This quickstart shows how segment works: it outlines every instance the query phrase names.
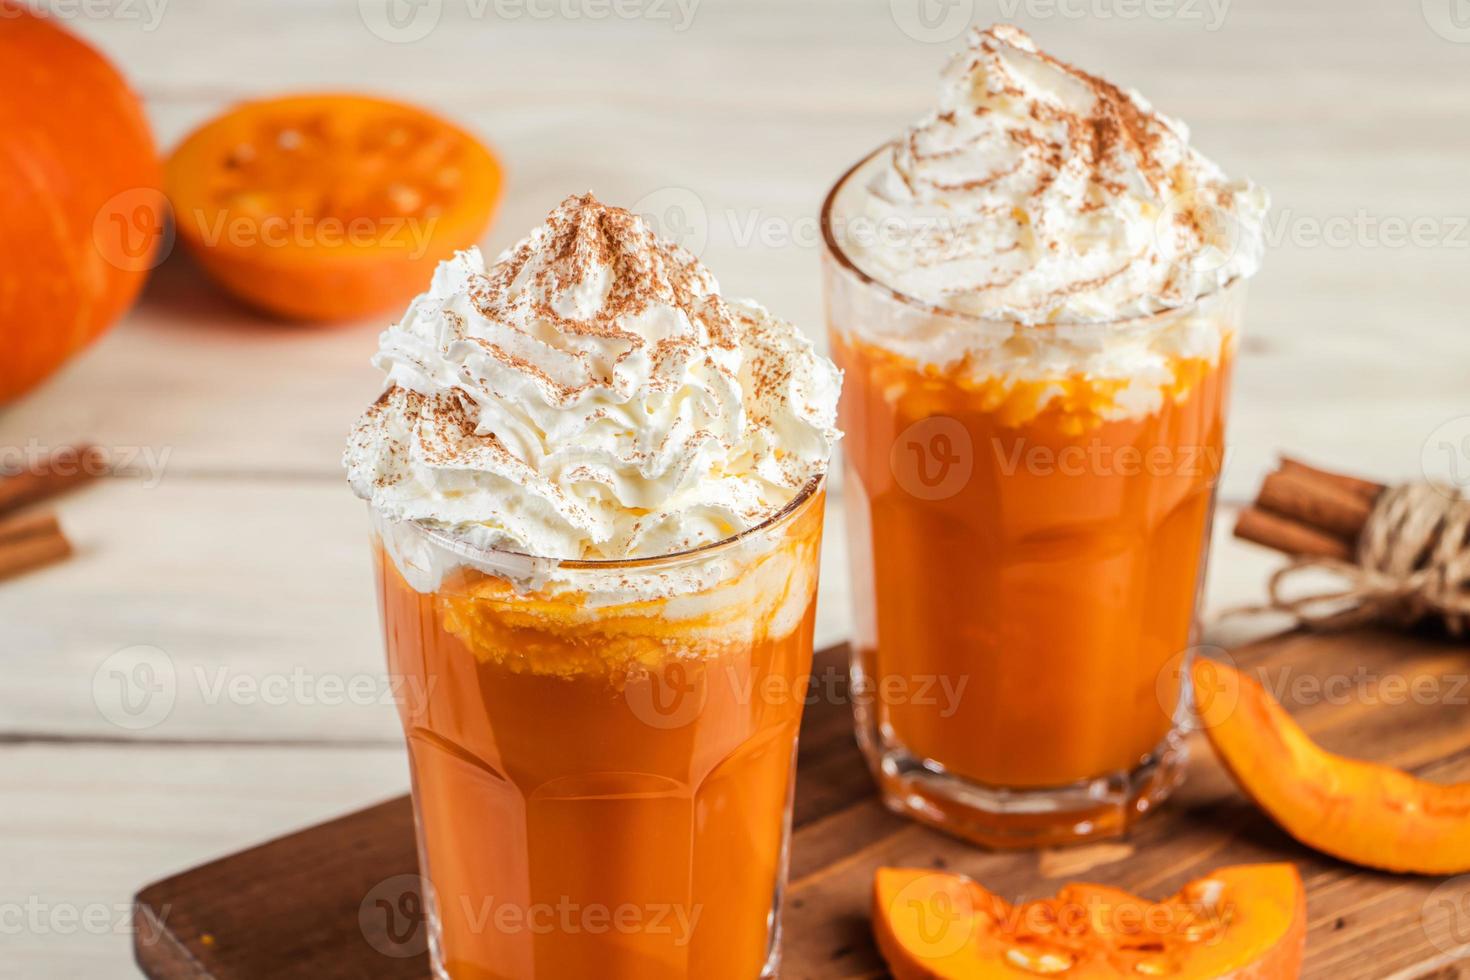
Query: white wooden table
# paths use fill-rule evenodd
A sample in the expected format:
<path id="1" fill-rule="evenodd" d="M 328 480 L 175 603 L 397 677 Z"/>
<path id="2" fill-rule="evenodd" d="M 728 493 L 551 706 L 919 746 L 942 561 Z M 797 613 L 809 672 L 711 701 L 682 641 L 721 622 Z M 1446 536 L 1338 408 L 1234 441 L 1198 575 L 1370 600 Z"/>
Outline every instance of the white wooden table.
<path id="1" fill-rule="evenodd" d="M 1430 435 L 1470 411 L 1470 230 L 1470 33 L 1449 17 L 1453 0 L 1245 0 L 1132 5 L 1129 0 L 1012 0 L 934 4 L 928 21 L 889 1 L 675 0 L 424 0 L 386 21 L 387 0 L 120 0 L 91 7 L 58 0 L 48 7 L 107 50 L 135 80 L 164 146 L 235 99 L 284 90 L 370 88 L 435 106 L 489 138 L 509 164 L 508 198 L 485 244 L 495 250 L 514 240 L 566 193 L 591 188 L 611 203 L 682 203 L 708 241 L 702 253 L 730 293 L 751 294 L 820 336 L 814 213 L 832 177 L 926 106 L 960 20 L 1015 19 L 1049 49 L 1149 93 L 1162 109 L 1191 121 L 1197 143 L 1231 169 L 1271 187 L 1278 207 L 1267 269 L 1253 290 L 1249 340 L 1238 369 L 1230 462 L 1208 600 L 1212 610 L 1258 597 L 1273 556 L 1227 539 L 1229 516 L 1279 448 L 1386 478 L 1417 476 Z M 177 256 L 164 265 L 127 321 L 44 389 L 0 415 L 0 445 L 59 445 L 82 437 L 141 457 L 133 475 L 83 492 L 61 507 L 82 553 L 70 563 L 0 586 L 0 977 L 132 976 L 125 910 L 140 884 L 237 848 L 405 790 L 406 771 L 385 689 L 361 508 L 345 487 L 338 460 L 346 426 L 378 388 L 368 361 L 381 321 L 324 331 L 267 324 L 221 297 Z M 117 667 L 155 664 L 175 685 L 141 728 L 120 708 Z M 818 641 L 842 639 L 848 617 L 840 525 L 833 515 Z M 1430 239 L 1404 245 L 1393 228 L 1415 217 L 1430 220 Z M 644 11 L 641 18 L 593 18 L 607 9 Z M 1454 458 L 1430 452 L 1441 472 Z"/>

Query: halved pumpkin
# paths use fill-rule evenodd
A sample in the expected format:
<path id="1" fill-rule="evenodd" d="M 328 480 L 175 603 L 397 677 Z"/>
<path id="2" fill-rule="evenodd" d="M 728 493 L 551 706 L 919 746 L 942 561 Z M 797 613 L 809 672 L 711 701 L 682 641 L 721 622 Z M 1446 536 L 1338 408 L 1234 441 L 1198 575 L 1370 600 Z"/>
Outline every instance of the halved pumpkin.
<path id="1" fill-rule="evenodd" d="M 972 980 L 1050 976 L 1075 980 L 1118 977 L 1219 978 L 1296 978 L 1303 958 L 1306 925 L 1305 894 L 1298 872 L 1289 864 L 1228 866 L 1186 885 L 1176 896 L 1155 903 L 1103 885 L 1067 884 L 1052 898 L 1012 906 L 969 878 L 921 869 L 880 868 L 875 877 L 873 921 L 879 947 L 896 980 Z"/>
<path id="2" fill-rule="evenodd" d="M 1197 711 L 1209 741 L 1242 790 L 1293 837 L 1312 848 L 1356 864 L 1393 871 L 1440 875 L 1470 872 L 1470 784 L 1448 785 L 1428 782 L 1392 767 L 1338 756 L 1319 747 L 1261 685 L 1228 666 L 1214 661 L 1197 660 L 1192 668 Z"/>
<path id="3" fill-rule="evenodd" d="M 166 181 L 179 236 L 210 276 L 246 303 L 282 317 L 316 321 L 353 320 L 403 305 L 427 287 L 436 264 L 477 241 L 487 227 L 501 193 L 502 169 L 495 155 L 464 130 L 431 113 L 409 105 L 360 95 L 321 93 L 243 103 L 188 136 L 166 163 Z"/>

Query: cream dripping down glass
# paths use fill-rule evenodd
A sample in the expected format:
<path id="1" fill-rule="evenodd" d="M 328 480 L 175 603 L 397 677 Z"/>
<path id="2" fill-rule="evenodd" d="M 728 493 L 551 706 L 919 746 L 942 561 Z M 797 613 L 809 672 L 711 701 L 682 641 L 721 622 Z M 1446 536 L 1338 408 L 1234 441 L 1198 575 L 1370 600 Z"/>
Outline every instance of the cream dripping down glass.
<path id="1" fill-rule="evenodd" d="M 747 978 L 774 973 L 797 734 L 810 668 L 825 471 L 834 442 L 839 373 L 791 326 L 753 303 L 728 300 L 694 255 L 655 236 L 638 217 L 587 196 L 568 198 L 530 235 L 487 267 L 477 249 L 458 254 L 382 339 L 377 361 L 388 377 L 385 393 L 357 423 L 345 457 L 354 489 L 372 505 L 379 590 L 391 670 L 427 696 L 400 709 L 408 741 L 435 975 L 456 978 Z"/>
<path id="2" fill-rule="evenodd" d="M 890 807 L 975 841 L 995 846 L 1030 846 L 1118 832 L 1169 794 L 1182 773 L 1183 660 L 1192 644 L 1223 442 L 1226 399 L 1245 290 L 1262 257 L 1265 194 L 1248 182 L 1234 181 L 1190 146 L 1184 125 L 1158 113 L 1143 98 L 1050 57 L 1015 27 L 977 31 L 943 72 L 938 108 L 841 177 L 823 206 L 824 286 L 834 357 L 846 374 L 840 416 L 845 432 L 845 498 L 855 592 L 854 682 L 873 696 L 855 699 L 858 738 Z"/>

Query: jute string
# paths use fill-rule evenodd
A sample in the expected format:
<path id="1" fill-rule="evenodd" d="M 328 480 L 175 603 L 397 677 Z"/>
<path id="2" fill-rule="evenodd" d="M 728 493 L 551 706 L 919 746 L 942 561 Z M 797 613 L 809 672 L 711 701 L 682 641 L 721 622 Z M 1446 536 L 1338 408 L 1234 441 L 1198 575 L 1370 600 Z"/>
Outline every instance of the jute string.
<path id="1" fill-rule="evenodd" d="M 1299 557 L 1270 576 L 1267 604 L 1249 611 L 1275 610 L 1293 615 L 1301 625 L 1320 631 L 1377 623 L 1408 626 L 1430 616 L 1440 617 L 1453 635 L 1460 635 L 1470 621 L 1470 501 L 1433 484 L 1416 482 L 1390 487 L 1379 496 L 1359 538 L 1356 563 L 1324 557 Z M 1287 584 L 1312 571 L 1331 571 L 1346 583 L 1340 588 L 1291 596 Z"/>

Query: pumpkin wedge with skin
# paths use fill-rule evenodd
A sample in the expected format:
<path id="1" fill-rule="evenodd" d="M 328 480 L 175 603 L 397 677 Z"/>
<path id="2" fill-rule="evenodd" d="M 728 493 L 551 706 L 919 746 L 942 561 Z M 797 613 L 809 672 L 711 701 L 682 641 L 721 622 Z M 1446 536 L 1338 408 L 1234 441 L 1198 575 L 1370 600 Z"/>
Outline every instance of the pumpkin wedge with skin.
<path id="1" fill-rule="evenodd" d="M 968 878 L 924 869 L 881 868 L 875 875 L 873 922 L 878 945 L 896 980 L 976 980 L 1046 976 L 1072 980 L 1161 977 L 1195 980 L 1230 978 L 1237 980 L 1286 980 L 1298 976 L 1303 956 L 1306 925 L 1305 892 L 1296 869 L 1288 863 L 1225 867 L 1188 884 L 1173 897 L 1155 903 L 1103 885 L 1067 884 L 1053 898 L 1011 905 Z"/>
<path id="2" fill-rule="evenodd" d="M 362 95 L 312 94 L 263 100 L 239 105 L 189 135 L 166 163 L 166 182 L 179 237 L 215 282 L 251 306 L 288 319 L 328 322 L 358 319 L 402 307 L 426 287 L 438 263 L 476 242 L 487 227 L 501 195 L 502 169 L 497 157 L 468 133 L 448 121 L 413 106 Z"/>
<path id="3" fill-rule="evenodd" d="M 1195 660 L 1192 672 L 1197 713 L 1208 740 L 1241 789 L 1287 832 L 1305 845 L 1352 863 L 1390 871 L 1438 875 L 1470 872 L 1470 784 L 1447 785 L 1428 782 L 1392 767 L 1338 756 L 1319 747 L 1260 684 L 1228 666 L 1211 660 Z"/>

